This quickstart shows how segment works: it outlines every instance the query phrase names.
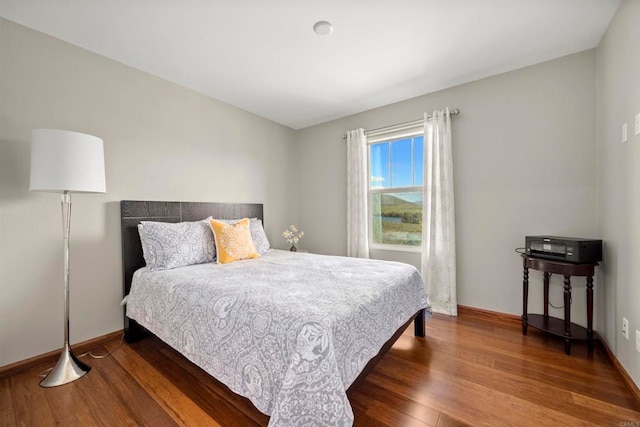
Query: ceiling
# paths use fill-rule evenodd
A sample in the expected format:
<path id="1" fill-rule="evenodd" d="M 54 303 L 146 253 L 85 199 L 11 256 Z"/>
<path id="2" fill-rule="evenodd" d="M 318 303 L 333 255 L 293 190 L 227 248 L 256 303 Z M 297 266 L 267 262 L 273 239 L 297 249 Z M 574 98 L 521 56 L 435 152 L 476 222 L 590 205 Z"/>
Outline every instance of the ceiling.
<path id="1" fill-rule="evenodd" d="M 540 62 L 596 47 L 621 0 L 17 0 L 0 0 L 0 16 L 207 95 L 287 126 L 298 129 Z M 330 21 L 335 29 L 330 36 L 318 36 L 312 30 L 314 23 L 321 20 Z"/>

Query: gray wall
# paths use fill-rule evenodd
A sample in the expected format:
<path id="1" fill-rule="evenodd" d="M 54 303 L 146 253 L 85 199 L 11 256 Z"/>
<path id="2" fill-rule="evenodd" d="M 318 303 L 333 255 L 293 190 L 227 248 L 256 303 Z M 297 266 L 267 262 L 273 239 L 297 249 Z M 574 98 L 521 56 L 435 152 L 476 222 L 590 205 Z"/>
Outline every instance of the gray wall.
<path id="1" fill-rule="evenodd" d="M 280 231 L 297 220 L 296 161 L 295 131 L 168 82 L 4 20 L 0 21 L 0 367 L 61 347 L 63 338 L 62 228 L 59 195 L 29 192 L 30 129 L 42 127 L 61 128 L 94 134 L 104 139 L 107 188 L 107 194 L 73 194 L 71 238 L 71 342 L 77 342 L 122 329 L 122 291 L 119 200 L 130 199 L 238 202 L 260 202 L 265 204 L 266 233 L 275 247 L 285 248 Z"/>
<path id="2" fill-rule="evenodd" d="M 424 113 L 448 106 L 463 111 L 452 121 L 457 238 L 458 304 L 519 315 L 522 307 L 522 261 L 513 249 L 524 246 L 525 235 L 547 234 L 596 237 L 595 112 L 595 52 L 591 50 L 383 107 L 299 131 L 300 181 L 299 209 L 300 225 L 305 230 L 304 247 L 314 252 L 344 255 L 346 250 L 346 144 L 341 135 L 348 130 L 358 128 L 372 129 L 421 118 Z M 584 281 L 576 279 L 571 317 L 578 323 L 586 324 Z M 541 274 L 531 271 L 532 285 L 530 291 L 530 311 L 542 312 Z M 415 253 L 374 251 L 372 257 L 405 261 L 419 266 L 420 255 Z M 560 279 L 553 277 L 550 300 L 557 306 L 562 305 L 562 291 Z M 562 311 L 551 310 L 552 314 L 562 317 Z"/>
<path id="3" fill-rule="evenodd" d="M 599 331 L 636 384 L 640 384 L 640 356 L 635 347 L 635 334 L 640 327 L 640 135 L 634 135 L 634 116 L 640 112 L 640 59 L 637 54 L 640 43 L 640 1 L 623 1 L 614 17 L 597 50 L 597 108 L 598 210 L 598 225 L 600 234 L 605 241 L 605 260 L 599 279 L 602 289 L 600 301 L 597 306 L 600 313 Z M 628 341 L 620 334 L 623 316 L 629 320 L 630 332 Z M 621 144 L 621 126 L 624 121 L 628 123 L 628 143 Z"/>

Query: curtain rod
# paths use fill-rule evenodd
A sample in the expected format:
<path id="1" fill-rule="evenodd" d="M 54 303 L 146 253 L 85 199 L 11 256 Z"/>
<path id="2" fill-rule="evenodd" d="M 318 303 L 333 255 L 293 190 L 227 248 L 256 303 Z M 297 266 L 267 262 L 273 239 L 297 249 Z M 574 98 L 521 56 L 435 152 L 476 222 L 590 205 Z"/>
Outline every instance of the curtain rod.
<path id="1" fill-rule="evenodd" d="M 405 128 L 421 125 L 420 124 L 424 123 L 424 119 L 419 119 L 412 121 L 403 123 L 389 126 L 370 130 L 368 131 L 365 130 L 365 134 L 369 135 L 370 134 L 379 132 L 384 131 L 388 131 L 401 130 Z M 460 114 L 460 110 L 456 108 L 450 111 L 450 116 L 455 116 Z M 346 140 L 347 139 L 347 135 L 343 134 L 341 139 Z M 433 118 L 432 116 L 428 114 L 427 119 Z"/>

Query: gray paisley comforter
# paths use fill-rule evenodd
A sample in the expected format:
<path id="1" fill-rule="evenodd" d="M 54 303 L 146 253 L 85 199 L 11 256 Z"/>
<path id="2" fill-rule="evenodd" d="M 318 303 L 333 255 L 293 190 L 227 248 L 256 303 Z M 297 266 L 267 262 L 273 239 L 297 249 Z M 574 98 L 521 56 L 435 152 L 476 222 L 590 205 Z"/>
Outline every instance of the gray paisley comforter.
<path id="1" fill-rule="evenodd" d="M 271 416 L 269 426 L 350 426 L 353 422 L 353 414 L 345 392 L 371 358 L 375 356 L 387 340 L 413 315 L 428 304 L 422 279 L 414 267 L 400 263 L 298 253 L 274 250 L 257 259 L 221 265 L 210 263 L 152 272 L 144 267 L 135 273 L 127 305 L 127 316 L 135 320 L 235 392 L 250 399 L 258 410 Z"/>

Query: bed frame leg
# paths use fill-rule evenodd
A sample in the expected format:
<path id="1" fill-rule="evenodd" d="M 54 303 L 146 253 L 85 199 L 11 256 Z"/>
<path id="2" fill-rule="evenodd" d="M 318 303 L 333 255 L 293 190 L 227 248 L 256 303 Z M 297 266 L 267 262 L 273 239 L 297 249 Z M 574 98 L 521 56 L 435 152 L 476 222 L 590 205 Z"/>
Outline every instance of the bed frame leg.
<path id="1" fill-rule="evenodd" d="M 424 337 L 425 335 L 425 310 L 423 309 L 419 311 L 414 320 L 414 333 L 416 337 Z"/>
<path id="2" fill-rule="evenodd" d="M 128 343 L 133 343 L 141 339 L 142 333 L 142 328 L 135 320 L 125 317 L 124 339 Z"/>

